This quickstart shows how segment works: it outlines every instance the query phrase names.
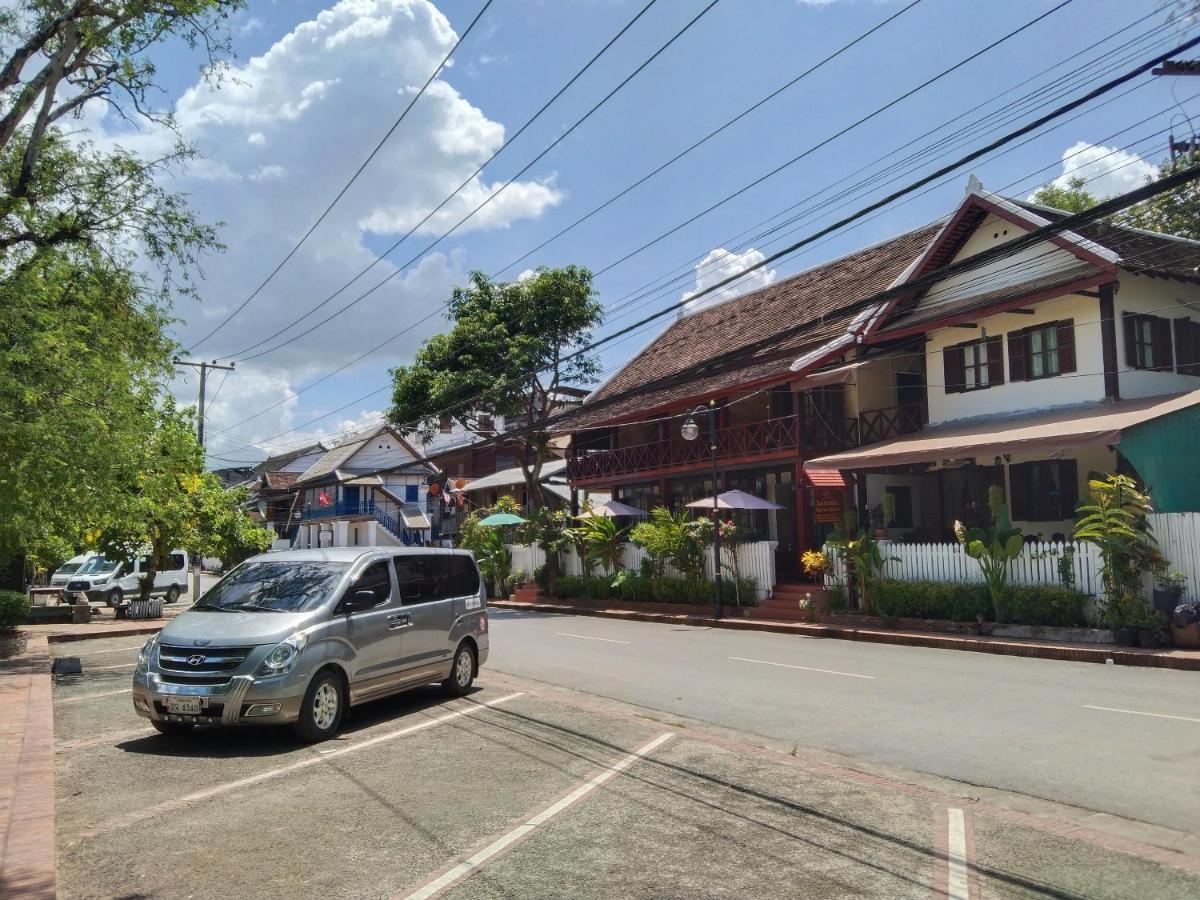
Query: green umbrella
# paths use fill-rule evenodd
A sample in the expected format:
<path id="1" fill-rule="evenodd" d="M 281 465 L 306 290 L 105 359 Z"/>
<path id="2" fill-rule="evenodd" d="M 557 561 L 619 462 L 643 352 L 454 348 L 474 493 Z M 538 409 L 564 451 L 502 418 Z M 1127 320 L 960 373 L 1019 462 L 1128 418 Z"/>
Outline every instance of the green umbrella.
<path id="1" fill-rule="evenodd" d="M 514 514 L 501 512 L 490 515 L 479 522 L 480 525 L 487 526 L 497 526 L 523 524 L 526 520 L 519 516 Z"/>

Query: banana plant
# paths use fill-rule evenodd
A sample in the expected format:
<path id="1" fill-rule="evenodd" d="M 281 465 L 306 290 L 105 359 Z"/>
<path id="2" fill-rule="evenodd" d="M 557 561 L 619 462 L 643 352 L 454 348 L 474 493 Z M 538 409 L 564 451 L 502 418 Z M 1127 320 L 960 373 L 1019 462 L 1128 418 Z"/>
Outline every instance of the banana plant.
<path id="1" fill-rule="evenodd" d="M 969 556 L 978 562 L 994 609 L 1003 605 L 1008 583 L 1009 564 L 1020 556 L 1024 546 L 1023 533 L 1012 525 L 1002 491 L 998 486 L 993 485 L 988 491 L 988 502 L 993 518 L 992 524 L 983 528 L 966 529 L 960 521 L 955 522 L 955 535 Z"/>

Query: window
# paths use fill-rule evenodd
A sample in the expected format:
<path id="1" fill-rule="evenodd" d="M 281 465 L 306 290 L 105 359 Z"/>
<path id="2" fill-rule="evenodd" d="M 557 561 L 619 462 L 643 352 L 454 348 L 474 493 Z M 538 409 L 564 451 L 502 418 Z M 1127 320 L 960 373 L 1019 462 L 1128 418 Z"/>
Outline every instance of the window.
<path id="1" fill-rule="evenodd" d="M 447 572 L 444 556 L 433 554 L 396 555 L 393 559 L 402 605 L 412 605 L 442 599 L 448 596 Z"/>
<path id="2" fill-rule="evenodd" d="M 193 609 L 279 610 L 289 612 L 301 612 L 314 609 L 326 602 L 348 568 L 348 563 L 320 562 L 249 562 L 239 565 L 206 593 Z M 372 589 L 369 585 L 359 588 L 357 584 L 353 589 Z M 387 598 L 388 590 L 385 586 L 383 597 Z M 363 577 L 376 568 L 376 563 Z"/>
<path id="3" fill-rule="evenodd" d="M 894 517 L 887 523 L 887 527 L 902 528 L 913 528 L 913 520 L 912 491 L 910 486 L 886 486 L 885 493 L 892 496 L 894 504 Z"/>
<path id="4" fill-rule="evenodd" d="M 946 393 L 952 393 L 979 390 L 1004 383 L 1003 370 L 1003 346 L 999 336 L 985 339 L 966 342 L 945 348 L 943 354 Z"/>
<path id="5" fill-rule="evenodd" d="M 1077 466 L 1075 460 L 1052 460 L 1017 464 L 1010 466 L 1010 475 L 1012 502 L 1011 514 L 1014 520 L 1033 521 L 1054 521 L 1074 518 L 1078 500 Z"/>
<path id="6" fill-rule="evenodd" d="M 386 561 L 380 560 L 370 564 L 351 586 L 348 592 L 350 596 L 359 591 L 370 591 L 374 593 L 378 604 L 384 602 L 390 597 L 391 589 L 391 582 Z"/>
<path id="7" fill-rule="evenodd" d="M 185 569 L 185 558 L 183 554 L 179 553 L 172 553 L 167 559 L 162 571 L 179 571 Z"/>
<path id="8" fill-rule="evenodd" d="M 1010 381 L 1033 380 L 1052 377 L 1076 371 L 1075 341 L 1073 320 L 1061 320 L 1037 325 L 1008 334 L 1009 362 Z"/>
<path id="9" fill-rule="evenodd" d="M 447 415 L 442 415 L 439 420 L 439 429 L 441 433 L 446 434 L 451 433 L 453 429 L 453 420 L 451 416 Z"/>
<path id="10" fill-rule="evenodd" d="M 460 554 L 448 555 L 450 594 L 455 597 L 461 597 L 477 594 L 480 588 L 479 577 L 475 564 L 470 557 Z"/>
<path id="11" fill-rule="evenodd" d="M 1158 371 L 1171 371 L 1174 365 L 1173 358 L 1170 320 L 1161 317 L 1125 312 L 1123 315 L 1126 361 L 1130 368 Z"/>
<path id="12" fill-rule="evenodd" d="M 1180 318 L 1173 321 L 1174 332 L 1176 371 L 1182 375 L 1200 376 L 1200 323 L 1194 323 L 1188 318 Z"/>
<path id="13" fill-rule="evenodd" d="M 405 503 L 417 503 L 419 499 L 419 486 L 414 484 L 407 484 L 405 487 Z"/>
<path id="14" fill-rule="evenodd" d="M 480 414 L 477 418 L 476 430 L 480 432 L 494 432 L 495 430 L 494 420 L 492 416 Z"/>

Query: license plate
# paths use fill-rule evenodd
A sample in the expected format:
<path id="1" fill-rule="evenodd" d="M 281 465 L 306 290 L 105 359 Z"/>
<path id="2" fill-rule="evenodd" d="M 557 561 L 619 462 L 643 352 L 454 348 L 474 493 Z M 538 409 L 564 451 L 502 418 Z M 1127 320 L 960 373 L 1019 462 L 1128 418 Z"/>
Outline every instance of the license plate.
<path id="1" fill-rule="evenodd" d="M 199 697 L 167 697 L 167 709 L 170 714 L 183 715 L 201 715 L 203 704 L 203 699 Z"/>

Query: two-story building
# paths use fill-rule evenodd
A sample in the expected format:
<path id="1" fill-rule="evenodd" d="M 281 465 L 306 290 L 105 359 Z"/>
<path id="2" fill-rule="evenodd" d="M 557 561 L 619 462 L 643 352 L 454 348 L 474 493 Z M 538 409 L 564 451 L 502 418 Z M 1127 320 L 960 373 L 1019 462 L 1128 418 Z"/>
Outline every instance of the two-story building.
<path id="1" fill-rule="evenodd" d="M 610 489 L 617 500 L 642 508 L 676 507 L 712 493 L 711 458 L 703 411 L 696 412 L 701 438 L 685 441 L 680 426 L 697 407 L 715 400 L 719 419 L 716 444 L 719 490 L 739 488 L 783 507 L 739 516 L 756 537 L 777 542 L 777 568 L 783 581 L 797 574 L 802 550 L 819 546 L 850 504 L 863 520 L 891 493 L 894 508 L 887 535 L 896 539 L 951 540 L 953 522 L 983 520 L 988 486 L 1002 483 L 1021 526 L 1047 538 L 1067 533 L 1090 472 L 1135 471 L 1150 487 L 1160 510 L 1200 509 L 1200 480 L 1181 477 L 1200 403 L 1200 243 L 1102 223 L 1061 234 L 930 285 L 931 273 L 1061 218 L 1066 214 L 990 195 L 973 179 L 960 206 L 942 222 L 898 236 L 751 293 L 679 317 L 558 426 L 572 436 L 567 472 L 572 486 Z M 920 278 L 924 289 L 882 293 Z"/>

